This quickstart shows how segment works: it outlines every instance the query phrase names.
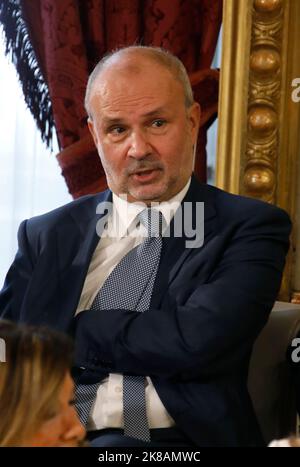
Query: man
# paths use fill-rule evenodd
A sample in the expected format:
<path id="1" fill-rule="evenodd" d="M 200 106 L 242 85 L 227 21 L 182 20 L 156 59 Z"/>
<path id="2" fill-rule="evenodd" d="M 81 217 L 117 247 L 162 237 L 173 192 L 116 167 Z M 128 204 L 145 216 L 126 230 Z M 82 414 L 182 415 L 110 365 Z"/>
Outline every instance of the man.
<path id="1" fill-rule="evenodd" d="M 19 232 L 19 249 L 0 296 L 0 308 L 3 317 L 33 323 L 44 323 L 72 333 L 75 339 L 78 392 L 78 407 L 86 417 L 89 436 L 95 446 L 125 445 L 190 446 L 255 446 L 263 443 L 247 390 L 247 369 L 253 343 L 266 322 L 279 289 L 291 225 L 286 213 L 272 205 L 230 194 L 197 182 L 192 174 L 194 154 L 200 115 L 199 105 L 194 102 L 188 78 L 182 65 L 175 57 L 160 49 L 134 46 L 117 51 L 98 64 L 89 80 L 86 96 L 88 122 L 104 168 L 110 190 L 98 195 L 85 197 L 47 214 L 22 222 Z M 158 215 L 156 234 L 151 236 L 152 223 L 145 223 L 144 212 Z M 204 240 L 198 237 L 202 228 L 200 203 L 204 203 Z M 132 434 L 140 423 L 141 435 Z M 199 238 L 191 242 L 191 231 Z"/>

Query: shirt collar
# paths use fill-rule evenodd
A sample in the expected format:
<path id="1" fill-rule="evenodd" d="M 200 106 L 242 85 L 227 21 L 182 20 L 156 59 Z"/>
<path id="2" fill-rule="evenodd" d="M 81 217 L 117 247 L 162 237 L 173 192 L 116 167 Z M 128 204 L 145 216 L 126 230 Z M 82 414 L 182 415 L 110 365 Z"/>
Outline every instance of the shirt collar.
<path id="1" fill-rule="evenodd" d="M 145 203 L 133 203 L 127 202 L 126 197 L 118 196 L 114 192 L 112 196 L 113 202 L 112 221 L 114 233 L 118 232 L 117 236 L 123 237 L 128 234 L 128 232 L 132 227 L 133 222 L 137 216 L 145 207 Z M 166 226 L 168 226 L 190 187 L 191 177 L 181 191 L 167 201 L 164 201 L 160 203 L 153 203 L 153 208 L 157 209 L 163 214 Z"/>

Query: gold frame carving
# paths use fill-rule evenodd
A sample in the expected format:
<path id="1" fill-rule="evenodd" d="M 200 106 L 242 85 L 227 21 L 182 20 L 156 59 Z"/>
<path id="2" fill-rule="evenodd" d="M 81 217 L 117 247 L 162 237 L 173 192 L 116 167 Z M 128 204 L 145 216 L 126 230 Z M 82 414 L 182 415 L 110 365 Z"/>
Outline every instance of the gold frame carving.
<path id="1" fill-rule="evenodd" d="M 296 0 L 224 0 L 222 56 L 220 84 L 218 141 L 216 176 L 216 185 L 228 191 L 258 198 L 278 205 L 288 211 L 292 219 L 295 220 L 296 170 L 300 139 L 300 104 L 294 103 L 291 97 L 292 91 L 291 82 L 296 77 L 300 77 L 300 2 Z M 288 257 L 279 299 L 289 300 L 292 294 L 293 256 L 295 241 L 292 236 L 292 247 Z"/>

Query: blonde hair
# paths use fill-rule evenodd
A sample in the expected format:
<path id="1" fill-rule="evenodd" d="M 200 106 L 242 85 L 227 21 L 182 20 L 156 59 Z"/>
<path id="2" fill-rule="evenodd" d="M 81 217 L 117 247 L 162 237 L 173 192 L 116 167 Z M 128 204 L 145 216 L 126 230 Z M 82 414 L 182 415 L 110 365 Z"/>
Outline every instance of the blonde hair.
<path id="1" fill-rule="evenodd" d="M 68 337 L 53 330 L 43 327 L 19 325 L 3 320 L 0 324 L 0 337 L 5 343 L 5 362 L 0 362 L 0 446 L 22 446 L 25 440 L 34 435 L 38 430 L 43 422 L 54 416 L 59 407 L 59 394 L 64 378 L 72 364 L 72 343 Z"/>
<path id="2" fill-rule="evenodd" d="M 90 101 L 93 85 L 96 79 L 101 73 L 105 67 L 114 61 L 114 59 L 121 57 L 126 54 L 137 53 L 143 56 L 151 59 L 168 70 L 176 80 L 180 82 L 183 88 L 185 101 L 185 105 L 188 109 L 192 105 L 194 101 L 192 87 L 186 70 L 182 62 L 174 55 L 165 49 L 159 47 L 136 45 L 121 48 L 113 51 L 104 56 L 95 67 L 89 77 L 86 89 L 85 100 L 84 102 L 86 111 L 91 119 L 90 105 Z"/>

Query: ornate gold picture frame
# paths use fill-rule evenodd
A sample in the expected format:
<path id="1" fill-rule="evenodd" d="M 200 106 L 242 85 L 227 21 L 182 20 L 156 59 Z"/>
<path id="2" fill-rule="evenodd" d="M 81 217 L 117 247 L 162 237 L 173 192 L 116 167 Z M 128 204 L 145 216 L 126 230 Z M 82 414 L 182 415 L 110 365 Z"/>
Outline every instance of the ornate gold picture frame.
<path id="1" fill-rule="evenodd" d="M 288 211 L 294 224 L 290 252 L 288 257 L 279 299 L 289 301 L 297 291 L 297 262 L 300 276 L 300 261 L 296 255 L 297 235 L 296 209 L 298 164 L 300 149 L 300 103 L 293 99 L 296 91 L 293 87 L 295 78 L 300 77 L 300 0 L 224 0 L 221 75 L 220 86 L 218 140 L 216 176 L 216 185 L 228 191 L 258 198 L 277 205 Z"/>

